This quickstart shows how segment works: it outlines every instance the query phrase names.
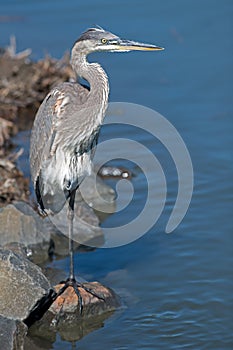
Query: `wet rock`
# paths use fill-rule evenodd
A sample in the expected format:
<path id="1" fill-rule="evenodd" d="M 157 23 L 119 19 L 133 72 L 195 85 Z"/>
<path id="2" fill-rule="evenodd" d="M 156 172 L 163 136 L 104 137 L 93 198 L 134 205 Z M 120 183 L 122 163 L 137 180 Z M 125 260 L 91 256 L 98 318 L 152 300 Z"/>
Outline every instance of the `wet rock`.
<path id="1" fill-rule="evenodd" d="M 17 321 L 3 317 L 0 314 L 0 349 L 7 350 L 16 350 L 23 349 L 24 345 L 24 339 L 26 335 L 27 329 L 26 325 L 23 322 Z"/>
<path id="2" fill-rule="evenodd" d="M 26 247 L 31 249 L 31 253 L 33 256 L 33 262 L 40 262 L 45 261 L 48 257 L 48 251 L 51 244 L 51 236 L 50 238 L 51 231 L 51 227 L 48 222 L 44 221 L 26 202 L 15 202 L 0 209 L 0 245 L 3 246 L 10 243 L 15 242 L 22 243 Z"/>
<path id="3" fill-rule="evenodd" d="M 105 320 L 112 315 L 115 310 L 120 307 L 120 301 L 118 296 L 110 289 L 97 282 L 84 283 L 84 285 L 105 299 L 103 300 L 97 298 L 88 293 L 82 288 L 79 289 L 83 299 L 83 309 L 82 314 L 80 314 L 78 302 L 78 298 L 72 287 L 68 287 L 64 293 L 56 299 L 42 319 L 35 323 L 29 330 L 29 337 L 33 337 L 33 339 L 41 339 L 49 341 L 52 343 L 55 341 L 57 332 L 59 332 L 61 338 L 67 341 L 76 341 L 91 332 L 103 326 Z M 57 291 L 64 285 L 60 284 L 54 287 Z"/>
<path id="4" fill-rule="evenodd" d="M 98 175 L 103 178 L 114 178 L 118 179 L 120 178 L 127 179 L 131 179 L 132 177 L 132 172 L 129 170 L 123 167 L 109 166 L 102 166 L 98 171 Z"/>
<path id="5" fill-rule="evenodd" d="M 0 314 L 1 316 L 15 320 L 23 320 L 27 318 L 34 307 L 41 298 L 48 294 L 51 288 L 49 282 L 42 272 L 40 268 L 25 258 L 23 254 L 19 253 L 15 253 L 7 249 L 0 248 Z"/>
<path id="6" fill-rule="evenodd" d="M 49 312 L 51 312 L 55 315 L 59 315 L 59 323 L 62 320 L 70 320 L 80 318 L 85 318 L 101 314 L 107 311 L 113 311 L 120 306 L 119 298 L 111 289 L 104 286 L 98 282 L 86 282 L 82 284 L 92 292 L 101 298 L 98 298 L 85 290 L 81 286 L 79 289 L 82 299 L 83 305 L 82 316 L 80 313 L 78 298 L 73 288 L 74 287 L 68 287 L 63 294 L 56 299 L 54 303 L 50 306 Z M 57 293 L 63 285 L 58 283 L 54 288 Z"/>

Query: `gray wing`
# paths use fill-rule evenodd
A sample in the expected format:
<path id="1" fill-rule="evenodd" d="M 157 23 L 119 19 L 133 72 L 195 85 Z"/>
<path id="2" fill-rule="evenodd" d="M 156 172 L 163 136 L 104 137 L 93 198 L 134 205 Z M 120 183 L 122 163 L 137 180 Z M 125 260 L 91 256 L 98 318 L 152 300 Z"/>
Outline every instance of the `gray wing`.
<path id="1" fill-rule="evenodd" d="M 45 153 L 45 147 L 48 148 L 51 146 L 52 141 L 54 132 L 53 121 L 54 116 L 53 113 L 53 104 L 55 99 L 51 91 L 46 97 L 43 102 L 40 106 L 35 118 L 33 126 L 31 133 L 30 142 L 30 165 L 32 181 L 34 185 L 40 171 L 42 159 L 46 156 Z"/>
<path id="2" fill-rule="evenodd" d="M 87 89 L 79 85 L 72 83 L 64 83 L 55 88 L 46 96 L 39 109 L 36 115 L 30 138 L 30 164 L 32 180 L 34 188 L 42 166 L 43 162 L 51 157 L 54 150 L 55 139 L 58 134 L 58 131 L 56 127 L 58 118 L 65 114 L 65 110 L 71 96 L 75 96 L 75 101 L 78 108 L 82 109 L 82 106 L 86 100 L 89 92 Z"/>

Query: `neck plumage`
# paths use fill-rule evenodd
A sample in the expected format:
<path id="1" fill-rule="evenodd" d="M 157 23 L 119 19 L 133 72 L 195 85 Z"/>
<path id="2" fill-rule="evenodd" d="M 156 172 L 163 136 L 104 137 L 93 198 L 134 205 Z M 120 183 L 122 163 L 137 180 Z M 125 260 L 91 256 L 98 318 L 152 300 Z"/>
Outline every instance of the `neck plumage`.
<path id="1" fill-rule="evenodd" d="M 109 90 L 109 86 L 108 79 L 107 75 L 102 67 L 97 63 L 89 63 L 86 59 L 86 55 L 78 53 L 79 54 L 72 53 L 71 64 L 73 69 L 78 76 L 84 79 L 88 82 L 90 86 L 90 90 L 89 95 L 87 101 L 87 108 L 90 108 L 90 115 L 95 111 L 96 122 L 96 126 L 101 125 L 105 116 L 106 109 L 107 109 Z"/>

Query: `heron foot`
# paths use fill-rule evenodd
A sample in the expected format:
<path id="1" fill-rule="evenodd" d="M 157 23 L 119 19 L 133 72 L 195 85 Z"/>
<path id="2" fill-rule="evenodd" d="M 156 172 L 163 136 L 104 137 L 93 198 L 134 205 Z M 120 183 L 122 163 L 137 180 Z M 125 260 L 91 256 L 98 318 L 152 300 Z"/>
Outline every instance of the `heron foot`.
<path id="1" fill-rule="evenodd" d="M 86 291 L 86 292 L 99 299 L 105 301 L 105 299 L 101 296 L 94 292 L 93 290 L 86 286 L 82 283 L 78 282 L 75 278 L 69 278 L 65 281 L 61 281 L 60 284 L 64 284 L 64 286 L 57 292 L 56 297 L 56 298 L 63 294 L 66 289 L 70 286 L 73 287 L 74 290 L 78 298 L 79 311 L 81 315 L 82 314 L 83 308 L 83 299 L 80 292 L 79 288 L 81 288 Z"/>

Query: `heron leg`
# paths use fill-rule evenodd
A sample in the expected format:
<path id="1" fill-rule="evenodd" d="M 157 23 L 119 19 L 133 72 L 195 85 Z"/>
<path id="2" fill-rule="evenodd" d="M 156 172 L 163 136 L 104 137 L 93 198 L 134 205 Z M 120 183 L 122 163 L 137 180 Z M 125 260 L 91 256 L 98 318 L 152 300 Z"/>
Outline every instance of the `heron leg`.
<path id="1" fill-rule="evenodd" d="M 75 292 L 78 297 L 78 301 L 80 309 L 80 313 L 82 310 L 82 298 L 78 288 L 79 286 L 75 278 L 74 269 L 74 259 L 73 238 L 73 231 L 74 211 L 74 206 L 76 190 L 75 190 L 71 192 L 68 204 L 67 215 L 68 222 L 69 246 L 70 266 L 69 276 L 67 280 L 65 281 L 60 282 L 65 284 L 64 285 L 58 292 L 56 296 L 56 298 L 62 294 L 69 286 L 72 286 Z"/>
<path id="2" fill-rule="evenodd" d="M 68 206 L 67 216 L 69 225 L 69 244 L 70 266 L 70 271 L 68 279 L 65 281 L 60 282 L 60 283 L 64 283 L 64 285 L 57 293 L 55 297 L 55 299 L 59 296 L 64 293 L 64 292 L 69 286 L 73 287 L 74 290 L 78 298 L 78 301 L 80 313 L 82 313 L 83 306 L 82 297 L 80 293 L 79 288 L 83 289 L 87 292 L 95 297 L 104 301 L 105 299 L 101 296 L 98 295 L 89 288 L 87 287 L 83 284 L 76 281 L 74 271 L 74 266 L 73 245 L 73 229 L 74 211 L 74 207 L 75 197 L 76 191 L 71 192 L 71 193 L 69 201 Z"/>
<path id="3" fill-rule="evenodd" d="M 68 220 L 69 232 L 69 246 L 70 264 L 70 271 L 69 278 L 70 280 L 74 280 L 75 279 L 74 270 L 74 265 L 73 246 L 73 229 L 74 211 L 74 206 L 76 190 L 75 190 L 71 192 L 71 193 L 68 205 L 67 216 Z"/>

